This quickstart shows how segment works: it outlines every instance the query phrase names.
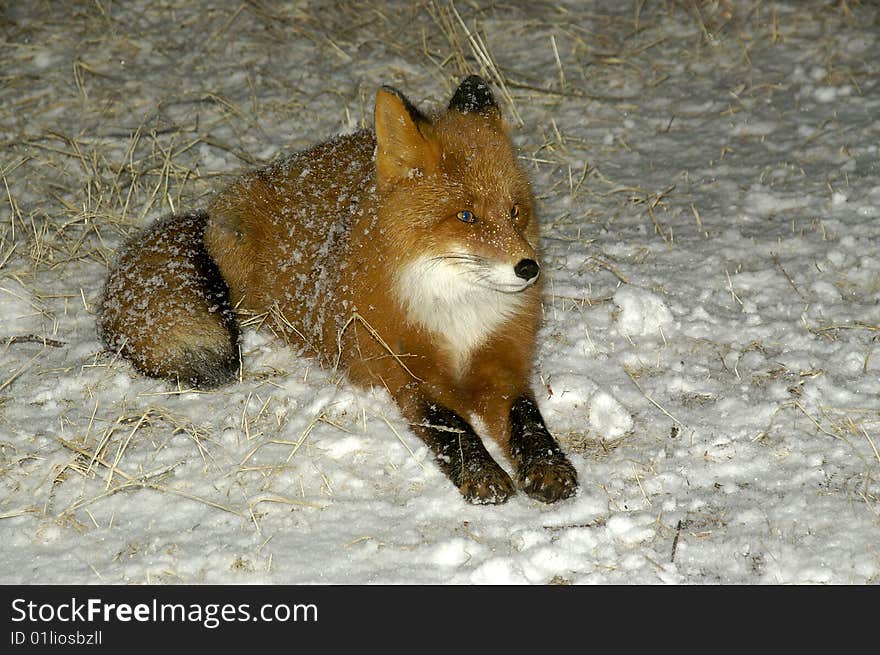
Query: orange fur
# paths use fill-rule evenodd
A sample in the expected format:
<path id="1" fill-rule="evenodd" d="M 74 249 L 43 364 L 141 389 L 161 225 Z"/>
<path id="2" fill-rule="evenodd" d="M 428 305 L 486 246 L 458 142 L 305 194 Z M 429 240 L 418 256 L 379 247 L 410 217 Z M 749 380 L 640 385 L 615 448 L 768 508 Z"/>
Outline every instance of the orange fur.
<path id="1" fill-rule="evenodd" d="M 494 438 L 504 444 L 510 401 L 528 388 L 541 290 L 537 284 L 526 290 L 523 307 L 501 325 L 469 359 L 464 370 L 456 369 L 440 338 L 408 320 L 406 312 L 393 293 L 395 272 L 413 256 L 444 252 L 450 243 L 461 243 L 489 257 L 515 265 L 521 258 L 536 258 L 531 244 L 538 237 L 530 185 L 516 158 L 499 116 L 447 111 L 430 124 L 415 126 L 397 96 L 383 89 L 377 95 L 376 135 L 365 132 L 338 138 L 275 164 L 269 170 L 245 176 L 219 195 L 212 205 L 205 243 L 231 288 L 232 303 L 259 314 L 277 305 L 287 322 L 298 327 L 308 350 L 333 365 L 342 346 L 341 362 L 357 384 L 385 386 L 405 406 L 410 382 L 418 378 L 430 397 L 464 416 L 483 415 Z M 457 221 L 454 214 L 464 208 L 472 209 L 480 219 L 474 226 Z M 526 228 L 517 231 L 508 214 L 514 202 L 520 206 Z M 348 321 L 355 311 L 401 359 L 395 358 L 361 321 Z M 343 242 L 334 242 L 330 230 L 343 223 L 349 231 Z M 302 337 L 279 325 L 296 344 Z M 330 243 L 323 256 L 313 251 Z M 357 195 L 357 210 L 348 202 Z"/>
<path id="2" fill-rule="evenodd" d="M 536 431 L 555 445 L 538 414 L 511 409 L 518 399 L 531 398 L 530 374 L 541 303 L 535 247 L 538 237 L 531 186 L 518 161 L 488 87 L 476 77 L 464 81 L 446 111 L 427 119 L 399 93 L 386 87 L 376 94 L 375 130 L 341 136 L 281 160 L 266 169 L 247 174 L 222 191 L 211 204 L 203 243 L 227 284 L 232 304 L 241 310 L 278 316 L 277 329 L 293 344 L 331 364 L 345 367 L 351 380 L 360 385 L 386 387 L 416 430 L 432 447 L 445 470 L 468 498 L 477 502 L 503 502 L 514 489 L 507 475 L 487 455 L 466 420 L 477 416 L 518 467 L 521 486 L 543 500 L 558 500 L 576 489 L 576 475 L 560 451 L 552 462 L 538 452 L 541 468 L 531 462 L 529 435 Z M 512 431 L 525 437 L 526 448 L 509 444 Z M 470 461 L 449 462 L 467 449 Z M 523 416 L 528 425 L 511 425 L 512 416 Z M 457 447 L 446 434 L 459 433 Z"/>
<path id="3" fill-rule="evenodd" d="M 212 387 L 234 379 L 238 368 L 238 330 L 219 271 L 204 249 L 202 238 L 207 218 L 204 212 L 167 218 L 151 226 L 128 243 L 111 271 L 101 299 L 99 332 L 110 349 L 130 359 L 138 370 L 148 375 L 173 379 L 200 387 Z"/>

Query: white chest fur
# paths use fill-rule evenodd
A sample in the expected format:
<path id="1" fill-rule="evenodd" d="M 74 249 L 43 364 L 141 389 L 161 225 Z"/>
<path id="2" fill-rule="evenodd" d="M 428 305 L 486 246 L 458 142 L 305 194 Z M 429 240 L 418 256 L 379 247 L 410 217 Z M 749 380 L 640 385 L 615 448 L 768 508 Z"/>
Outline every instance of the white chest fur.
<path id="1" fill-rule="evenodd" d="M 405 309 L 409 321 L 419 325 L 432 334 L 439 345 L 450 354 L 455 371 L 462 373 L 471 355 L 521 306 L 523 299 L 521 293 L 500 291 L 481 282 L 480 277 L 448 260 L 427 257 L 417 259 L 405 265 L 395 279 L 395 293 Z"/>

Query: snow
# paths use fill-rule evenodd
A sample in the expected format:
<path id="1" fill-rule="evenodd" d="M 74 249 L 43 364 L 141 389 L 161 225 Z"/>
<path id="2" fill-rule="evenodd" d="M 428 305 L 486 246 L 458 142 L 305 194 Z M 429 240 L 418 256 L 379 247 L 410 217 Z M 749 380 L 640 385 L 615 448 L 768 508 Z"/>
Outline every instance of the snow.
<path id="1" fill-rule="evenodd" d="M 614 294 L 613 299 L 620 311 L 617 317 L 617 329 L 624 336 L 661 336 L 672 327 L 673 320 L 671 312 L 660 297 L 645 290 L 629 286 L 619 288 Z"/>
<path id="2" fill-rule="evenodd" d="M 6 48 L 1 105 L 0 365 L 0 583 L 662 583 L 876 583 L 880 578 L 880 295 L 878 149 L 880 102 L 878 8 L 872 3 L 727 1 L 700 3 L 700 17 L 674 3 L 623 3 L 455 4 L 467 26 L 477 28 L 509 86 L 499 97 L 538 197 L 546 294 L 533 384 L 544 417 L 579 472 L 578 496 L 545 506 L 520 493 L 502 506 L 470 506 L 461 499 L 385 393 L 362 391 L 253 326 L 245 329 L 243 381 L 202 394 L 139 376 L 128 363 L 105 351 L 97 335 L 95 310 L 110 259 L 128 235 L 173 210 L 201 210 L 236 174 L 344 131 L 370 125 L 375 89 L 391 83 L 424 110 L 442 107 L 465 74 L 482 72 L 463 31 L 454 46 L 436 19 L 446 4 L 384 3 L 381 11 L 246 4 L 135 0 L 120 4 L 62 3 L 46 16 L 28 2 L 6 8 L 2 28 Z M 7 338 L 29 335 L 58 340 L 60 346 Z"/>
<path id="3" fill-rule="evenodd" d="M 589 404 L 590 412 L 589 422 L 592 429 L 596 434 L 607 439 L 611 439 L 622 436 L 633 428 L 633 420 L 631 414 L 612 396 L 604 391 L 598 391 L 591 396 Z"/>

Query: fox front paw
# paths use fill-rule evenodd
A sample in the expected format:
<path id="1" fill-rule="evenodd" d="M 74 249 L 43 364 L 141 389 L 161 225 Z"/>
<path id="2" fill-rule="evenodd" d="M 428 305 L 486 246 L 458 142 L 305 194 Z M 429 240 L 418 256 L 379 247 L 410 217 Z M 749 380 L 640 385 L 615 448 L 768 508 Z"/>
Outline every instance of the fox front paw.
<path id="1" fill-rule="evenodd" d="M 461 473 L 461 481 L 458 487 L 465 499 L 472 504 L 501 504 L 506 502 L 516 491 L 515 485 L 507 473 L 493 461 L 473 469 L 467 469 Z"/>
<path id="2" fill-rule="evenodd" d="M 566 458 L 555 459 L 534 461 L 519 471 L 519 479 L 520 485 L 527 495 L 545 503 L 552 503 L 572 496 L 578 488 L 577 472 Z"/>

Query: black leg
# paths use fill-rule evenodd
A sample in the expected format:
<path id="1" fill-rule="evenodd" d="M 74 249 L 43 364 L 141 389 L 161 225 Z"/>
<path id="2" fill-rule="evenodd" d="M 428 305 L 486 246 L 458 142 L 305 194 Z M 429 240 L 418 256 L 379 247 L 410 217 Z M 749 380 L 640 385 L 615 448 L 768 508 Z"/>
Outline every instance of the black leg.
<path id="1" fill-rule="evenodd" d="M 424 408 L 424 420 L 411 426 L 433 451 L 441 468 L 458 488 L 469 502 L 481 504 L 501 504 L 515 493 L 515 488 L 509 476 L 492 458 L 479 437 L 465 420 L 453 411 L 441 405 L 427 403 Z"/>
<path id="2" fill-rule="evenodd" d="M 519 484 L 529 496 L 550 503 L 566 498 L 574 494 L 578 485 L 576 471 L 546 427 L 537 405 L 533 399 L 527 396 L 522 396 L 513 403 L 510 413 L 511 434 L 510 439 L 510 452 L 516 468 Z"/>

